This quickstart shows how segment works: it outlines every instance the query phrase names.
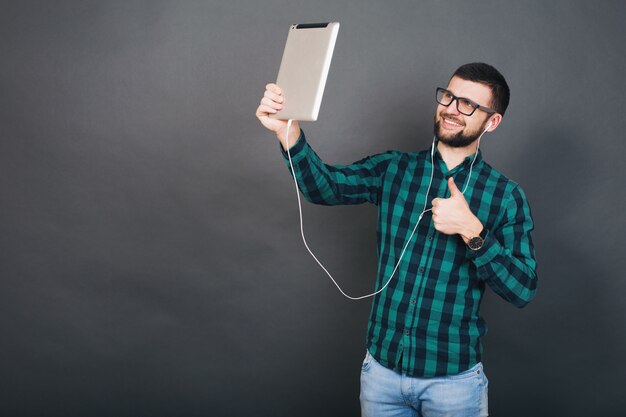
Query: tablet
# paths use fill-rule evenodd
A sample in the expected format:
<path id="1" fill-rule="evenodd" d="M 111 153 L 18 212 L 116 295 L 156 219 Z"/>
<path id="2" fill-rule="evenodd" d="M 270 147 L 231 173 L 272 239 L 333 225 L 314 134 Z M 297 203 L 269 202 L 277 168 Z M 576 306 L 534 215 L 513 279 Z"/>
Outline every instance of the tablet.
<path id="1" fill-rule="evenodd" d="M 284 120 L 313 121 L 317 120 L 328 73 L 339 28 L 339 22 L 329 23 L 295 24 L 290 27 L 276 83 L 283 91 L 285 101 L 283 110 L 269 117 Z"/>

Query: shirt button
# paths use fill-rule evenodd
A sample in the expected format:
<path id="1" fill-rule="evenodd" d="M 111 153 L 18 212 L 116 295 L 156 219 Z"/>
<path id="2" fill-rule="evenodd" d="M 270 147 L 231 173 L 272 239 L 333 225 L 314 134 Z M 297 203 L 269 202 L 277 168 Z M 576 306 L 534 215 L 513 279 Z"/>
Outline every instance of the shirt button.
<path id="1" fill-rule="evenodd" d="M 405 330 L 405 333 L 407 336 L 410 335 L 410 330 Z"/>
<path id="2" fill-rule="evenodd" d="M 420 267 L 419 270 L 420 273 L 422 273 L 426 270 L 425 269 L 424 267 Z"/>
<path id="3" fill-rule="evenodd" d="M 428 235 L 428 240 L 431 240 L 432 242 L 433 238 L 433 235 L 431 234 L 432 235 Z"/>
<path id="4" fill-rule="evenodd" d="M 412 299 L 411 302 L 411 304 L 416 304 L 416 299 Z"/>

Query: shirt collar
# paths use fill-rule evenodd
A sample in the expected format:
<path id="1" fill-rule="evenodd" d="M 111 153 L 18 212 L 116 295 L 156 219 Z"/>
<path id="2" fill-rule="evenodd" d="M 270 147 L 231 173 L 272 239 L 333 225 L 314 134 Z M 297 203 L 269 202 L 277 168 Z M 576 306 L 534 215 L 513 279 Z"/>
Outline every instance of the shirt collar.
<path id="1" fill-rule="evenodd" d="M 438 139 L 435 143 L 435 148 L 434 157 L 435 161 L 439 161 L 439 164 L 442 168 L 443 172 L 449 174 L 453 174 L 457 172 L 462 170 L 469 169 L 475 156 L 475 152 L 465 158 L 461 163 L 449 171 L 438 150 L 437 143 L 438 145 Z M 482 152 L 479 148 L 477 156 L 476 154 L 476 159 L 474 163 L 474 168 L 478 167 L 482 161 Z"/>

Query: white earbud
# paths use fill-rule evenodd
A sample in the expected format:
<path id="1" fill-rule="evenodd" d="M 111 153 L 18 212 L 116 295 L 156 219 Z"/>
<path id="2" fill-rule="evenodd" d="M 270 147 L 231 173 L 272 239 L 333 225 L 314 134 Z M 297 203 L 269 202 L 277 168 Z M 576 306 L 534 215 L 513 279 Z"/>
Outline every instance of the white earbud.
<path id="1" fill-rule="evenodd" d="M 486 130 L 487 130 L 492 126 L 492 122 L 490 121 L 487 125 L 485 129 Z"/>

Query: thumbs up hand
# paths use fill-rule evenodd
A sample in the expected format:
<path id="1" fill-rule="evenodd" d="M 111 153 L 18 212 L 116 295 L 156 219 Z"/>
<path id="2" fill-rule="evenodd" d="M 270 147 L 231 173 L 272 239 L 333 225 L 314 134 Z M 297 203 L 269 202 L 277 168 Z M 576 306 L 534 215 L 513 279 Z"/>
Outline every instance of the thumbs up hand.
<path id="1" fill-rule="evenodd" d="M 436 230 L 444 234 L 449 235 L 460 234 L 466 244 L 471 237 L 479 236 L 482 231 L 483 227 L 480 221 L 472 212 L 463 194 L 457 187 L 452 176 L 448 181 L 448 185 L 451 194 L 449 198 L 435 198 L 432 202 L 432 214 L 434 226 Z"/>

